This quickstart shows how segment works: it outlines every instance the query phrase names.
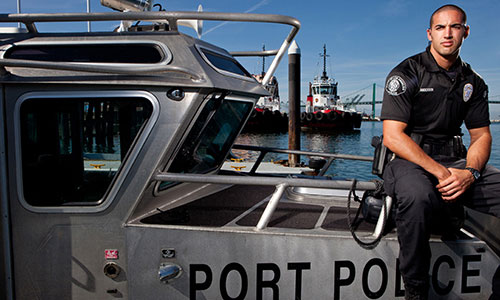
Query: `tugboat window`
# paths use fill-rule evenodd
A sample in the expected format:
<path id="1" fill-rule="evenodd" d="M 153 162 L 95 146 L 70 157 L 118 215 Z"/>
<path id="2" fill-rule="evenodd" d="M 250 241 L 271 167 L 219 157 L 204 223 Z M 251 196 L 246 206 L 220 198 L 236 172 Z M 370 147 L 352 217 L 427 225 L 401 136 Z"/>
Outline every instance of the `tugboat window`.
<path id="1" fill-rule="evenodd" d="M 23 102 L 20 109 L 21 119 L 21 143 L 24 199 L 32 206 L 87 205 L 97 205 L 104 196 L 115 177 L 121 164 L 152 112 L 151 102 L 141 98 L 126 98 L 76 99 L 29 99 Z"/>
<path id="2" fill-rule="evenodd" d="M 219 166 L 224 160 L 233 142 L 241 128 L 244 121 L 252 109 L 252 103 L 233 100 L 223 100 L 219 98 L 211 98 L 203 109 L 174 160 L 168 171 L 174 173 L 196 173 L 200 174 L 209 172 Z M 159 190 L 163 190 L 174 183 L 171 182 L 162 182 Z"/>
<path id="3" fill-rule="evenodd" d="M 321 89 L 321 94 L 327 95 L 332 93 L 333 92 L 332 88 L 328 87 L 326 87 L 322 86 Z"/>

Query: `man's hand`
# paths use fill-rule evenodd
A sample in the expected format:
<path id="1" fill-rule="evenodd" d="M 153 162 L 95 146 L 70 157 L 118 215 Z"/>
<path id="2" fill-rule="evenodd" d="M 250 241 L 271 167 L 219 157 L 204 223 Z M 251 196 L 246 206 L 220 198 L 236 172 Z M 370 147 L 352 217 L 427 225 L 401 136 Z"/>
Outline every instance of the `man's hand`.
<path id="1" fill-rule="evenodd" d="M 488 126 L 477 128 L 469 129 L 471 140 L 470 146 L 467 153 L 466 166 L 474 168 L 478 170 L 482 170 L 489 158 L 491 147 L 491 134 Z M 436 187 L 441 194 L 444 201 L 454 202 L 461 195 L 471 186 L 474 181 L 474 178 L 471 172 L 465 169 L 459 169 L 449 168 L 451 175 L 443 178 L 435 175 L 438 179 L 439 183 Z"/>
<path id="2" fill-rule="evenodd" d="M 443 180 L 440 180 L 439 183 L 436 187 L 441 194 L 444 201 L 451 202 L 456 201 L 458 197 L 464 193 L 472 184 L 474 182 L 474 178 L 470 171 L 463 169 L 448 168 L 451 174 L 450 176 Z"/>

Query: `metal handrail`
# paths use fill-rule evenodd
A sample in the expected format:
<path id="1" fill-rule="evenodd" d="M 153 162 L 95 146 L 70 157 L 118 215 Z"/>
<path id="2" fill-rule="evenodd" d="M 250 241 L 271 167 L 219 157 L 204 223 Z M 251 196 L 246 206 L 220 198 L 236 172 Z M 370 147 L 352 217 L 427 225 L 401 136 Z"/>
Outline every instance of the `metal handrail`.
<path id="1" fill-rule="evenodd" d="M 283 177 L 262 177 L 236 176 L 220 175 L 198 174 L 184 174 L 163 172 L 159 172 L 154 176 L 154 180 L 161 181 L 170 181 L 200 183 L 225 184 L 256 185 L 275 186 L 275 190 L 271 197 L 256 226 L 256 230 L 261 230 L 266 228 L 286 188 L 291 187 L 304 187 L 351 190 L 354 181 L 340 180 L 325 180 Z M 269 152 L 329 157 L 329 163 L 323 167 L 320 173 L 323 174 L 334 159 L 339 158 L 356 160 L 373 161 L 372 157 L 365 156 L 325 153 L 318 152 L 272 148 L 247 145 L 233 145 L 233 149 L 256 151 L 261 152 L 250 173 L 254 174 L 264 157 Z M 356 182 L 356 187 L 360 190 L 374 190 L 378 187 L 375 182 Z M 377 225 L 376 233 L 380 234 L 381 226 Z M 385 215 L 380 214 L 379 220 L 385 220 Z"/>
<path id="2" fill-rule="evenodd" d="M 176 31 L 178 30 L 177 20 L 202 20 L 225 21 L 253 22 L 283 24 L 293 26 L 287 36 L 278 50 L 268 50 L 277 52 L 262 82 L 263 87 L 272 77 L 286 50 L 295 37 L 300 28 L 300 23 L 297 19 L 287 16 L 271 14 L 222 13 L 208 12 L 170 12 L 161 11 L 157 12 L 118 12 L 96 13 L 70 13 L 48 14 L 0 14 L 0 22 L 17 22 L 24 23 L 30 33 L 37 33 L 35 22 L 61 22 L 90 21 L 124 21 L 122 20 L 135 21 L 141 20 L 148 21 L 156 21 L 160 20 L 168 22 L 170 29 Z"/>
<path id="3" fill-rule="evenodd" d="M 340 189 L 349 190 L 352 186 L 352 181 L 344 180 L 325 180 L 298 178 L 284 177 L 258 176 L 259 177 L 248 176 L 214 175 L 208 174 L 190 174 L 182 173 L 158 172 L 153 176 L 153 180 L 158 181 L 171 181 L 180 182 L 203 183 L 224 184 L 274 186 L 282 184 L 292 187 L 308 187 L 336 189 Z M 356 187 L 360 190 L 376 190 L 376 183 L 368 181 L 358 181 Z"/>
<path id="4" fill-rule="evenodd" d="M 308 187 L 338 189 L 343 189 L 347 190 L 351 189 L 353 181 L 339 180 L 325 180 L 282 177 L 259 177 L 218 175 L 200 174 L 186 174 L 163 172 L 159 172 L 152 178 L 157 181 L 169 181 L 211 184 L 227 184 L 276 186 L 276 188 L 273 194 L 256 226 L 256 230 L 260 230 L 265 229 L 271 218 L 286 188 L 291 187 Z M 357 182 L 356 186 L 358 190 L 376 190 L 376 183 L 372 182 Z"/>
<path id="5" fill-rule="evenodd" d="M 278 50 L 276 49 L 274 50 L 254 51 L 234 51 L 230 52 L 231 55 L 236 57 L 253 56 L 273 56 L 277 54 L 278 52 Z"/>
<path id="6" fill-rule="evenodd" d="M 171 29 L 177 30 L 177 21 L 189 19 L 198 20 L 227 21 L 255 22 L 276 23 L 290 25 L 296 28 L 297 31 L 300 27 L 300 23 L 297 19 L 287 16 L 272 14 L 227 13 L 205 12 L 188 12 L 174 11 L 170 12 L 164 11 L 156 12 L 114 12 L 92 13 L 52 13 L 54 14 L 40 13 L 8 14 L 0 14 L 0 22 L 4 22 L 13 23 L 18 22 L 26 24 L 32 24 L 38 22 L 69 22 L 92 21 L 115 21 L 128 20 L 133 21 L 142 20 L 146 21 L 151 20 L 163 20 L 168 21 Z"/>
<path id="7" fill-rule="evenodd" d="M 373 162 L 373 157 L 369 156 L 365 156 L 344 154 L 339 154 L 319 152 L 309 151 L 295 150 L 275 148 L 263 147 L 257 146 L 247 145 L 233 144 L 233 149 L 253 151 L 257 151 L 261 152 L 249 173 L 254 174 L 258 168 L 263 159 L 266 154 L 270 152 L 274 153 L 295 154 L 301 155 L 316 156 L 328 158 L 327 163 L 323 166 L 318 175 L 323 176 L 335 159 L 357 160 Z"/>

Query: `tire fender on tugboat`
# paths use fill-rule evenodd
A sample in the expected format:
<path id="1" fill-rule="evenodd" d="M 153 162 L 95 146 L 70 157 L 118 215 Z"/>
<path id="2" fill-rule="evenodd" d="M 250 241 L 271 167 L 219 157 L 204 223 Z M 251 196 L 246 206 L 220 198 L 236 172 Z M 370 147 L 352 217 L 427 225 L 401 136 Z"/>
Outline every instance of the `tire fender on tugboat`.
<path id="1" fill-rule="evenodd" d="M 322 121 L 324 119 L 324 115 L 323 112 L 319 111 L 320 112 L 317 112 L 314 116 L 317 121 Z"/>
<path id="2" fill-rule="evenodd" d="M 333 121 L 337 120 L 338 116 L 338 113 L 335 111 L 331 111 L 327 116 L 330 121 Z"/>
<path id="3" fill-rule="evenodd" d="M 306 118 L 307 121 L 312 121 L 314 118 L 314 114 L 312 113 L 307 113 Z"/>

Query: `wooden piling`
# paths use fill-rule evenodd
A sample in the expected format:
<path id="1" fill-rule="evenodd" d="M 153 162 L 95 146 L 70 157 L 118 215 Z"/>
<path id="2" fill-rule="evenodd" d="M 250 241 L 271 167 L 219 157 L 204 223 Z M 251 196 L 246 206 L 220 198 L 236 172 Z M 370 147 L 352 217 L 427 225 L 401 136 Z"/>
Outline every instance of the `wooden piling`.
<path id="1" fill-rule="evenodd" d="M 289 70 L 289 89 L 288 93 L 289 115 L 288 133 L 289 135 L 289 150 L 300 150 L 300 81 L 301 83 L 300 74 L 301 73 L 300 66 L 300 58 L 301 56 L 300 49 L 294 39 L 288 50 L 289 62 L 288 66 Z M 289 154 L 289 165 L 293 167 L 300 165 L 300 156 L 295 154 Z"/>

